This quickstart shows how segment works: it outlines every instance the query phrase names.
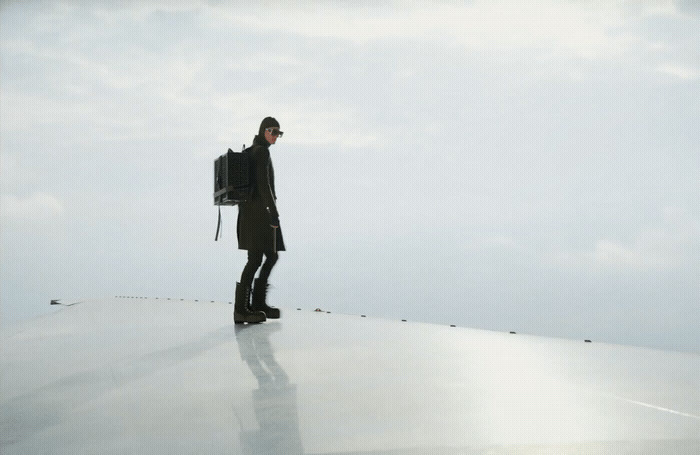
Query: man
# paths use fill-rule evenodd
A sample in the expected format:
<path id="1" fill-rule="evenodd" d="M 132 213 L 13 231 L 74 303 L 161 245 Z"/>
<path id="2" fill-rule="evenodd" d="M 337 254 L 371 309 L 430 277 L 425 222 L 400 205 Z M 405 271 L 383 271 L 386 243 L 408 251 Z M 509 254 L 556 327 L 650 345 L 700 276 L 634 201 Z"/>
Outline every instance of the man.
<path id="1" fill-rule="evenodd" d="M 277 120 L 267 116 L 260 124 L 258 135 L 254 139 L 253 145 L 248 151 L 254 176 L 254 190 L 249 200 L 238 205 L 239 211 L 237 229 L 239 249 L 248 250 L 248 260 L 242 273 L 240 281 L 236 285 L 236 293 L 234 311 L 234 323 L 255 323 L 262 322 L 269 318 L 280 318 L 280 310 L 267 305 L 266 298 L 269 276 L 278 258 L 278 251 L 284 251 L 285 247 L 279 223 L 279 215 L 277 211 L 273 169 L 269 149 L 283 133 Z M 257 269 L 260 268 L 259 278 L 254 279 Z M 263 255 L 266 259 L 263 265 Z M 250 302 L 252 289 L 252 304 Z"/>

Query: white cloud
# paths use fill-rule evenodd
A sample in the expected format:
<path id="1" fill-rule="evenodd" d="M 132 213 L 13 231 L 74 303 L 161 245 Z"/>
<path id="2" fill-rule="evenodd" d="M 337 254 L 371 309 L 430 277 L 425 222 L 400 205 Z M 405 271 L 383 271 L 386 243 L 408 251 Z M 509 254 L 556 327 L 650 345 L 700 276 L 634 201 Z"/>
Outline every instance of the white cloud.
<path id="1" fill-rule="evenodd" d="M 512 235 L 492 235 L 484 237 L 475 240 L 474 245 L 479 248 L 494 249 L 494 248 L 507 249 L 515 249 L 520 247 Z"/>
<path id="2" fill-rule="evenodd" d="M 365 148 L 382 146 L 382 142 L 374 128 L 353 108 L 327 100 L 318 100 L 286 102 L 277 102 L 260 94 L 239 92 L 213 98 L 210 103 L 221 112 L 227 122 L 217 128 L 217 140 L 228 143 L 242 140 L 247 143 L 246 138 L 256 132 L 261 119 L 271 114 L 280 121 L 282 130 L 286 132 L 281 143 L 310 146 L 329 145 L 344 148 Z M 229 125 L 238 125 L 240 129 L 232 130 Z M 245 134 L 244 139 L 239 136 L 231 137 L 241 132 Z"/>
<path id="3" fill-rule="evenodd" d="M 342 148 L 361 148 L 376 147 L 380 145 L 380 141 L 377 135 L 372 132 L 373 129 L 364 123 L 361 116 L 351 109 L 325 102 L 309 102 L 285 106 L 279 106 L 274 110 L 279 113 L 280 120 L 284 118 L 285 127 L 295 132 L 283 138 L 291 144 L 319 145 L 326 144 L 333 144 Z"/>
<path id="4" fill-rule="evenodd" d="M 674 76 L 686 80 L 694 80 L 700 78 L 700 70 L 685 65 L 671 64 L 663 64 L 656 67 L 657 72 L 658 72 Z"/>
<path id="5" fill-rule="evenodd" d="M 1 127 L 3 132 L 22 131 L 35 131 L 47 124 L 53 124 L 70 120 L 74 122 L 94 120 L 98 112 L 98 107 L 90 103 L 77 101 L 63 102 L 59 99 L 33 93 L 23 93 L 11 89 L 7 89 L 2 92 L 3 102 L 3 115 Z"/>
<path id="6" fill-rule="evenodd" d="M 34 43 L 26 38 L 24 39 L 7 39 L 0 41 L 0 49 L 3 53 L 10 54 L 34 54 L 38 52 Z"/>
<path id="7" fill-rule="evenodd" d="M 26 197 L 20 197 L 11 194 L 7 195 L 2 195 L 0 205 L 0 210 L 3 220 L 12 221 L 38 221 L 62 215 L 65 211 L 63 202 L 56 197 L 50 194 L 41 192 L 36 192 L 31 195 Z"/>
<path id="8" fill-rule="evenodd" d="M 37 182 L 37 175 L 35 171 L 21 162 L 15 154 L 3 152 L 0 155 L 0 186 L 3 192 L 11 192 L 18 188 L 27 184 L 27 182 Z"/>
<path id="9" fill-rule="evenodd" d="M 263 16 L 254 11 L 244 12 L 217 8 L 210 13 L 210 21 L 215 25 L 287 32 L 314 38 L 336 38 L 362 45 L 372 41 L 390 39 L 428 41 L 459 46 L 475 50 L 539 48 L 549 49 L 550 53 L 588 58 L 607 57 L 616 55 L 638 44 L 639 37 L 618 31 L 627 21 L 624 3 L 615 2 L 591 3 L 551 1 L 526 2 L 525 1 L 477 1 L 465 5 L 454 2 L 438 2 L 407 4 L 401 8 L 365 7 L 304 8 L 295 4 L 284 6 L 273 16 Z M 647 15 L 673 12 L 672 3 L 665 2 L 642 8 L 636 15 Z"/>
<path id="10" fill-rule="evenodd" d="M 634 268 L 638 269 L 655 268 L 663 268 L 670 265 L 670 258 L 664 254 L 664 251 L 654 248 L 642 241 L 637 241 L 631 246 L 616 242 L 607 240 L 600 240 L 597 244 L 595 250 L 592 255 L 592 258 L 597 265 L 618 268 Z M 640 237 L 663 237 L 660 233 L 644 232 Z"/>
<path id="11" fill-rule="evenodd" d="M 597 242 L 593 251 L 569 251 L 559 255 L 555 260 L 559 265 L 592 267 L 598 269 L 623 270 L 656 270 L 680 267 L 698 267 L 698 254 L 700 254 L 700 221 L 694 219 L 684 210 L 673 208 L 666 208 L 663 226 L 643 229 L 635 236 L 633 241 L 628 243 L 607 239 L 602 239 Z"/>
<path id="12" fill-rule="evenodd" d="M 372 134 L 372 128 L 365 124 L 361 116 L 356 114 L 353 109 L 325 100 L 281 103 L 254 93 L 234 93 L 212 99 L 211 104 L 220 111 L 227 122 L 217 127 L 217 140 L 228 143 L 242 141 L 248 144 L 248 140 L 257 130 L 260 120 L 269 115 L 274 115 L 281 123 L 281 129 L 286 132 L 281 143 L 308 146 L 331 145 L 343 148 L 358 148 L 377 147 L 380 142 L 376 134 Z M 238 125 L 237 129 L 232 130 L 230 125 Z M 245 137 L 239 137 L 240 132 Z"/>

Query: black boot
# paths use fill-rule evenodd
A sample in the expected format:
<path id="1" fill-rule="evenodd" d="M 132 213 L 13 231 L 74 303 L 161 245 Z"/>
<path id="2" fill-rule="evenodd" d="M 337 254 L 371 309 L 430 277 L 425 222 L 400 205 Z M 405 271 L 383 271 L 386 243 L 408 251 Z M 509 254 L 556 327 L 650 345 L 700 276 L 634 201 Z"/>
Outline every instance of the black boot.
<path id="1" fill-rule="evenodd" d="M 236 290 L 234 310 L 234 323 L 242 323 L 246 322 L 251 323 L 258 323 L 263 322 L 267 319 L 265 313 L 258 311 L 252 311 L 248 308 L 250 299 L 251 288 L 239 283 L 236 283 Z"/>
<path id="2" fill-rule="evenodd" d="M 280 310 L 277 308 L 268 306 L 266 302 L 266 297 L 268 286 L 267 281 L 258 278 L 254 280 L 254 285 L 252 297 L 251 311 L 260 311 L 264 312 L 267 318 L 274 319 L 280 318 Z"/>

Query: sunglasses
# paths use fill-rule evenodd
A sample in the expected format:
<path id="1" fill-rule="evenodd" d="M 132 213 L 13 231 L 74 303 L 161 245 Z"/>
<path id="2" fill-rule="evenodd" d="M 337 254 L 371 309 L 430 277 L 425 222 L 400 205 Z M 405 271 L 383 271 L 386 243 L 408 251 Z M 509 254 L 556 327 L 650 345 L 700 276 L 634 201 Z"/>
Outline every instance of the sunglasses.
<path id="1" fill-rule="evenodd" d="M 266 128 L 266 131 L 270 133 L 273 137 L 276 136 L 282 137 L 284 133 L 277 128 Z"/>

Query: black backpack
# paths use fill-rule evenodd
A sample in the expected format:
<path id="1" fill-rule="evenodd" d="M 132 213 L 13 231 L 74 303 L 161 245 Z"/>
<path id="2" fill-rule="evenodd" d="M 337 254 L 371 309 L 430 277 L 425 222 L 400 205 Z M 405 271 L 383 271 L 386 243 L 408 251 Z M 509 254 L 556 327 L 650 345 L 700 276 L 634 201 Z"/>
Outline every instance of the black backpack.
<path id="1" fill-rule="evenodd" d="M 215 160 L 214 165 L 214 205 L 219 206 L 219 216 L 215 241 L 218 240 L 221 224 L 221 206 L 234 206 L 242 202 L 246 202 L 250 198 L 254 188 L 253 170 L 250 161 L 250 154 L 252 147 L 246 149 L 244 144 L 242 152 L 234 152 L 229 148 L 227 152 Z"/>

